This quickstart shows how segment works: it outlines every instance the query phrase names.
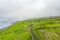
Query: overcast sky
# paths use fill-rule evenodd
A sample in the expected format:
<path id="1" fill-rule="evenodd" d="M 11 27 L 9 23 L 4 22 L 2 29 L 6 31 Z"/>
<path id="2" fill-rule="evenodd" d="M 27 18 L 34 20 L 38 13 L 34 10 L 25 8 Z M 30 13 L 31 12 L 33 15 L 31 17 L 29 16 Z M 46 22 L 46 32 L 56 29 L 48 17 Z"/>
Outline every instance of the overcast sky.
<path id="1" fill-rule="evenodd" d="M 1 25 L 5 26 L 4 25 L 10 24 L 15 21 L 18 20 L 22 20 L 31 18 L 42 17 L 51 16 L 55 16 L 60 15 L 60 0 L 0 0 L 0 25 Z M 1 29 L 2 26 L 0 26 Z M 10 22 L 9 23 L 9 21 L 10 21 Z"/>

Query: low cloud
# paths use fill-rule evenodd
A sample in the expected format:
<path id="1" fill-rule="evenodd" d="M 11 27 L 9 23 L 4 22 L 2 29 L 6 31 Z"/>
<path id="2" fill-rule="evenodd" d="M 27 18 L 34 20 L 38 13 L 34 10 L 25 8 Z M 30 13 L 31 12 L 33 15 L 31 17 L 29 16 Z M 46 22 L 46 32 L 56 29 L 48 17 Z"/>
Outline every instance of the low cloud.
<path id="1" fill-rule="evenodd" d="M 19 20 L 29 18 L 40 17 L 51 16 L 60 15 L 60 0 L 0 0 L 0 15 L 1 17 L 10 18 L 15 18 Z"/>
<path id="2" fill-rule="evenodd" d="M 56 16 L 59 15 L 60 17 L 60 0 L 0 0 L 0 19 L 4 19 L 9 20 L 10 19 L 18 20 L 22 20 L 31 18 L 42 17 L 52 16 Z M 11 21 L 12 21 L 13 20 L 11 20 Z"/>

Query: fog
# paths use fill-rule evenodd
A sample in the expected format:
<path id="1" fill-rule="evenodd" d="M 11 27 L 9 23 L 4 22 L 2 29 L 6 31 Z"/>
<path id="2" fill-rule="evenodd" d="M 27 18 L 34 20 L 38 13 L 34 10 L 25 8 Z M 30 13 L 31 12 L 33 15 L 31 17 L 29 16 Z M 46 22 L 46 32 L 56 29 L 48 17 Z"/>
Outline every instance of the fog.
<path id="1" fill-rule="evenodd" d="M 0 25 L 2 24 L 3 26 L 0 26 L 0 27 L 0 28 L 4 26 L 5 25 L 10 24 L 13 22 L 20 20 L 23 20 L 32 18 L 43 17 L 56 16 L 60 16 L 60 0 L 0 0 L 0 17 L 1 21 L 0 19 Z M 2 19 L 4 21 L 1 22 Z M 11 22 L 8 22 L 9 21 Z M 7 23 L 4 23 L 5 22 Z"/>

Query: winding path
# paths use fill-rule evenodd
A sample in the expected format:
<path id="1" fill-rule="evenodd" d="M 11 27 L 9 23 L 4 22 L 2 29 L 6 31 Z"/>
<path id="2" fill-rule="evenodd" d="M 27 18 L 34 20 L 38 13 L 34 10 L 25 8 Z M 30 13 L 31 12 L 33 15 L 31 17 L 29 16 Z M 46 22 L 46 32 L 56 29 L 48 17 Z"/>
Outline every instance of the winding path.
<path id="1" fill-rule="evenodd" d="M 31 26 L 30 30 L 30 34 L 31 32 L 32 37 L 34 40 L 38 40 L 33 31 L 33 28 Z"/>

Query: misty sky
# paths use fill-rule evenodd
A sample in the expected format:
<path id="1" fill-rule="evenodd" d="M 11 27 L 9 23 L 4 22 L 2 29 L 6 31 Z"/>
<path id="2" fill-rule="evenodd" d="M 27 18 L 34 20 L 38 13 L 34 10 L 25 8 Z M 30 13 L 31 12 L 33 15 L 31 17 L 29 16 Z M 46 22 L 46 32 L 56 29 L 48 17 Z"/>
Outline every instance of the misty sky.
<path id="1" fill-rule="evenodd" d="M 6 26 L 7 25 L 12 24 L 10 23 L 14 22 L 18 20 L 22 20 L 31 18 L 42 17 L 52 16 L 56 16 L 59 15 L 60 17 L 60 0 L 0 0 L 0 28 L 2 28 Z"/>

